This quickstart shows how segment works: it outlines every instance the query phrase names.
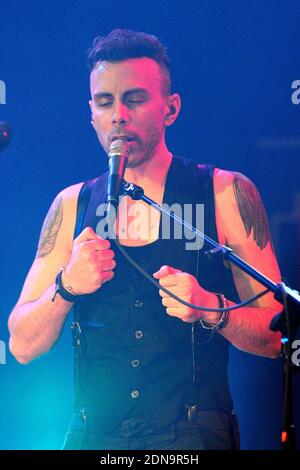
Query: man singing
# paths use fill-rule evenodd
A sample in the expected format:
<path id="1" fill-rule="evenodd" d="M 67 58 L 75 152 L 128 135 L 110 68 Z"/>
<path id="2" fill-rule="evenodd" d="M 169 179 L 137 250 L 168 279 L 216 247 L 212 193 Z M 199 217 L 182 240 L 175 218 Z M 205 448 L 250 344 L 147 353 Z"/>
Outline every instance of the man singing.
<path id="1" fill-rule="evenodd" d="M 57 195 L 43 224 L 37 254 L 9 320 L 11 353 L 24 365 L 50 350 L 58 339 L 67 316 L 74 305 L 76 314 L 74 326 L 76 349 L 76 395 L 74 416 L 63 449 L 237 449 L 239 445 L 238 426 L 228 385 L 227 368 L 229 343 L 249 353 L 276 358 L 281 351 L 280 335 L 269 330 L 270 321 L 281 308 L 270 293 L 247 306 L 228 312 L 198 310 L 184 305 L 150 283 L 123 256 L 112 237 L 106 238 L 96 230 L 100 219 L 98 208 L 107 201 L 107 177 L 107 172 L 94 180 L 69 187 Z M 155 36 L 117 28 L 105 37 L 96 38 L 89 54 L 92 125 L 106 154 L 116 140 L 123 142 L 128 152 L 125 180 L 142 186 L 146 195 L 160 204 L 204 205 L 204 234 L 233 249 L 241 257 L 275 282 L 280 282 L 280 273 L 272 246 L 267 218 L 257 189 L 246 177 L 238 173 L 223 170 L 172 155 L 166 144 L 165 131 L 178 117 L 181 106 L 180 95 L 171 91 L 169 60 L 165 48 Z M 126 251 L 164 287 L 189 303 L 212 309 L 229 307 L 262 291 L 263 287 L 236 267 L 227 265 L 217 257 L 208 257 L 206 244 L 198 249 L 187 249 L 185 237 L 175 237 L 173 225 L 167 238 L 163 236 L 163 217 L 143 202 L 121 197 L 114 231 Z"/>

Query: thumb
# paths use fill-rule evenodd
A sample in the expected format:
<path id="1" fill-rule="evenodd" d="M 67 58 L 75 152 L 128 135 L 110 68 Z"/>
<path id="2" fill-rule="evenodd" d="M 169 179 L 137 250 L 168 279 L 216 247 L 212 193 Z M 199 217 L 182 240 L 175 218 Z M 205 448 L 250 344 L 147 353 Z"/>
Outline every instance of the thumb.
<path id="1" fill-rule="evenodd" d="M 83 242 L 93 240 L 98 240 L 102 238 L 98 236 L 92 227 L 86 227 L 77 237 L 74 241 L 73 244 L 73 246 L 75 246 Z"/>
<path id="2" fill-rule="evenodd" d="M 153 277 L 157 279 L 161 279 L 171 274 L 179 273 L 183 271 L 180 270 L 167 265 L 165 265 L 161 267 L 157 272 L 153 273 Z"/>

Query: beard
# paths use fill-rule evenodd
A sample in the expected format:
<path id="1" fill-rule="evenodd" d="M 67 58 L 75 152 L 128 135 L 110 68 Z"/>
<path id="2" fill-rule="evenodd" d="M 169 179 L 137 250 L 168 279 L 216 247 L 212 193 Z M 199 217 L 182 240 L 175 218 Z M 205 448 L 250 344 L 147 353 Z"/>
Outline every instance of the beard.
<path id="1" fill-rule="evenodd" d="M 164 128 L 158 126 L 157 123 L 153 123 L 148 126 L 146 135 L 146 139 L 142 140 L 137 137 L 133 142 L 132 147 L 129 147 L 129 155 L 128 159 L 127 168 L 135 168 L 152 159 L 155 154 L 156 150 L 160 143 L 164 134 Z"/>
<path id="2" fill-rule="evenodd" d="M 155 154 L 155 152 L 163 137 L 165 128 L 164 126 L 160 125 L 156 122 L 153 122 L 148 125 L 144 138 L 142 139 L 137 135 L 130 133 L 130 137 L 134 140 L 128 142 L 129 152 L 127 164 L 127 168 L 135 168 L 152 159 Z M 108 155 L 111 140 L 113 136 L 124 133 L 126 135 L 126 129 L 120 128 L 114 130 L 113 134 L 105 138 L 101 132 L 97 132 L 98 138 L 104 150 Z"/>

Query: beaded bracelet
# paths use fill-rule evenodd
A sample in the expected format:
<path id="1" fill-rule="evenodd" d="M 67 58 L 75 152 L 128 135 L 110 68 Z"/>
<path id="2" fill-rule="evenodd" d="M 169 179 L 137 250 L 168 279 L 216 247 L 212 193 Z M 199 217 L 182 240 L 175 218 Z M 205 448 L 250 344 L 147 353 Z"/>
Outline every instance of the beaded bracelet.
<path id="1" fill-rule="evenodd" d="M 199 320 L 200 324 L 201 324 L 202 328 L 210 330 L 213 332 L 215 332 L 226 327 L 228 323 L 229 319 L 229 311 L 226 310 L 222 312 L 218 321 L 216 324 L 210 324 L 203 320 Z M 228 303 L 224 295 L 223 294 L 215 293 L 218 299 L 218 307 L 221 308 L 228 308 Z"/>

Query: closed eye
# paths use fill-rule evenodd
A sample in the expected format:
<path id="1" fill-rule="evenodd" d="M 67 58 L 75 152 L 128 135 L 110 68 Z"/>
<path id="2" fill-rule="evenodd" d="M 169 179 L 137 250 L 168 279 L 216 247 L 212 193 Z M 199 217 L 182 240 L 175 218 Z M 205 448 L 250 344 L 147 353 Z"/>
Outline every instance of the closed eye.
<path id="1" fill-rule="evenodd" d="M 145 100 L 131 99 L 133 100 L 129 100 L 126 102 L 131 103 L 143 103 L 144 101 Z"/>
<path id="2" fill-rule="evenodd" d="M 112 102 L 103 102 L 96 104 L 100 107 L 106 107 L 112 105 Z"/>

